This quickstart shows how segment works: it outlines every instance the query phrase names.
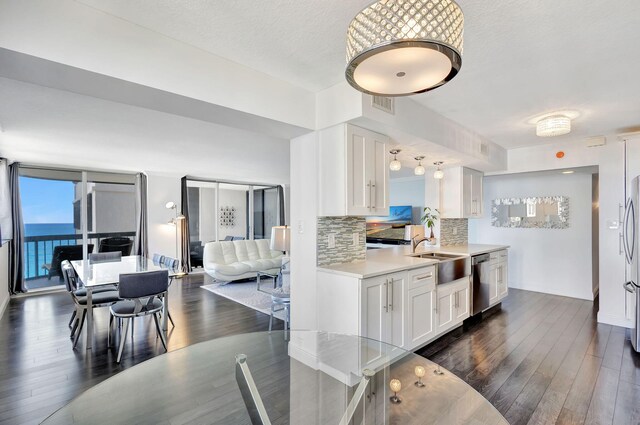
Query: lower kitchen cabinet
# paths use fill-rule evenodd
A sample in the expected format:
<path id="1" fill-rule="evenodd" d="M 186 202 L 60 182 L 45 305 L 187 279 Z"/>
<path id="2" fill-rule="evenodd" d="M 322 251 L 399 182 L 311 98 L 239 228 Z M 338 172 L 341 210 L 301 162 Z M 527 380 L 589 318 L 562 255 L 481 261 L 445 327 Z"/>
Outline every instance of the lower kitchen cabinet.
<path id="1" fill-rule="evenodd" d="M 436 285 L 435 266 L 427 266 L 422 268 L 364 279 L 319 271 L 318 278 L 318 328 L 326 331 L 358 335 L 384 342 L 409 350 L 413 350 L 433 340 L 445 332 L 460 325 L 470 314 L 470 281 L 468 277 L 442 285 Z M 376 360 L 363 351 L 362 359 L 365 364 Z"/>
<path id="2" fill-rule="evenodd" d="M 360 309 L 361 313 L 361 320 L 360 335 L 400 347 L 405 347 L 406 327 L 405 307 L 406 301 L 407 273 L 401 272 L 362 280 Z"/>
<path id="3" fill-rule="evenodd" d="M 502 250 L 490 253 L 490 288 L 489 305 L 492 306 L 498 303 L 508 295 L 508 250 Z"/>
<path id="4" fill-rule="evenodd" d="M 419 346 L 431 340 L 436 335 L 435 316 L 436 286 L 435 282 L 431 282 L 408 291 L 407 309 L 407 334 L 406 343 L 411 347 Z"/>
<path id="5" fill-rule="evenodd" d="M 470 282 L 468 277 L 454 282 L 438 286 L 436 290 L 437 294 L 436 311 L 436 334 L 439 335 L 462 323 L 463 320 L 469 317 L 469 292 Z"/>

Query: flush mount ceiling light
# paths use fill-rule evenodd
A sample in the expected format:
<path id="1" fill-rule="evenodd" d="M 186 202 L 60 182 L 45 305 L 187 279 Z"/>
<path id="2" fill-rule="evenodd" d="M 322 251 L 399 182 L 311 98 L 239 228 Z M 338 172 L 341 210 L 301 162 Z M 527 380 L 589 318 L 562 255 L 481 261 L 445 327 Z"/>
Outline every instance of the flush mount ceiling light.
<path id="1" fill-rule="evenodd" d="M 571 120 L 568 116 L 562 115 L 553 115 L 539 120 L 536 124 L 536 135 L 540 137 L 551 137 L 558 136 L 570 133 L 571 129 Z"/>
<path id="2" fill-rule="evenodd" d="M 581 113 L 575 110 L 555 110 L 557 111 L 547 112 L 542 114 L 538 114 L 527 119 L 527 123 L 536 126 L 536 134 L 540 137 L 550 137 L 557 136 L 569 133 L 571 131 L 572 121 L 581 116 Z"/>
<path id="3" fill-rule="evenodd" d="M 444 175 L 444 173 L 440 168 L 443 163 L 442 161 L 436 161 L 438 162 L 434 162 L 434 164 L 437 168 L 433 176 L 436 179 L 443 179 Z"/>
<path id="4" fill-rule="evenodd" d="M 394 171 L 398 171 L 400 170 L 402 166 L 400 161 L 398 160 L 397 159 L 397 154 L 401 152 L 401 150 L 399 149 L 394 149 L 390 151 L 390 154 L 394 155 L 394 159 L 390 162 L 389 166 L 390 170 Z"/>
<path id="5" fill-rule="evenodd" d="M 414 159 L 418 161 L 418 166 L 416 166 L 414 170 L 414 174 L 420 176 L 425 174 L 425 169 L 423 165 L 422 167 L 421 161 L 426 157 L 422 156 L 418 156 Z"/>
<path id="6" fill-rule="evenodd" d="M 347 66 L 345 74 L 347 80 L 355 89 L 372 95 L 393 96 L 404 96 L 429 91 L 446 83 L 455 77 L 460 70 L 462 58 L 464 17 L 461 9 L 453 0 L 380 0 L 359 12 L 351 22 L 347 31 Z"/>

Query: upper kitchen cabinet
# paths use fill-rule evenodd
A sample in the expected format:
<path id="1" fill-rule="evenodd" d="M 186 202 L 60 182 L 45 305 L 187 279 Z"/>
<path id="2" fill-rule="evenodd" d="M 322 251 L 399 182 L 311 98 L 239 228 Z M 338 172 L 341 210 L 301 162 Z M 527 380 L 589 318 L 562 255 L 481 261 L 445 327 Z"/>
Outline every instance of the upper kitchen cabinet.
<path id="1" fill-rule="evenodd" d="M 483 216 L 483 173 L 479 171 L 463 167 L 455 167 L 444 170 L 444 177 L 441 184 L 440 210 L 442 218 L 478 218 Z"/>
<path id="2" fill-rule="evenodd" d="M 389 137 L 348 124 L 344 124 L 320 131 L 319 156 L 320 185 L 319 189 L 320 197 L 319 216 L 385 216 L 389 214 L 389 154 Z"/>

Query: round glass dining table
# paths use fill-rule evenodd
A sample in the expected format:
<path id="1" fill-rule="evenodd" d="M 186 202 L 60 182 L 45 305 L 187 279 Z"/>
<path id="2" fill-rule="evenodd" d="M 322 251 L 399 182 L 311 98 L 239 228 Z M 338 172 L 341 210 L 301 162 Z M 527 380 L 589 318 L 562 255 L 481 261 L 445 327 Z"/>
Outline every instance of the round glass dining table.
<path id="1" fill-rule="evenodd" d="M 315 425 L 382 424 L 501 424 L 509 424 L 490 403 L 471 387 L 453 374 L 425 358 L 381 342 L 360 337 L 312 331 L 275 331 L 235 335 L 197 344 L 159 356 L 119 373 L 86 391 L 45 420 L 44 424 L 286 424 Z"/>

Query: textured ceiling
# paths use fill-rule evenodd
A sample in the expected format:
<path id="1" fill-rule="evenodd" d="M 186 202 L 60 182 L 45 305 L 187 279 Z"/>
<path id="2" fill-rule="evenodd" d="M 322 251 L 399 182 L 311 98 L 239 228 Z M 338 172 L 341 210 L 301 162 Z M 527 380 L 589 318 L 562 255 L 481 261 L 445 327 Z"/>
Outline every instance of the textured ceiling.
<path id="1" fill-rule="evenodd" d="M 417 100 L 428 107 L 508 148 L 538 144 L 615 132 L 640 125 L 640 56 L 637 44 L 640 40 L 640 0 L 593 1 L 575 0 L 508 0 L 496 1 L 458 0 L 465 15 L 465 44 L 462 72 L 449 84 L 432 92 L 416 96 Z M 78 0 L 85 4 L 170 37 L 314 91 L 328 87 L 343 80 L 345 60 L 345 30 L 351 18 L 371 1 L 305 0 L 257 1 L 253 0 L 216 1 L 203 0 Z M 571 135 L 550 139 L 536 138 L 534 127 L 526 122 L 531 116 L 559 109 L 574 109 L 580 112 Z"/>

